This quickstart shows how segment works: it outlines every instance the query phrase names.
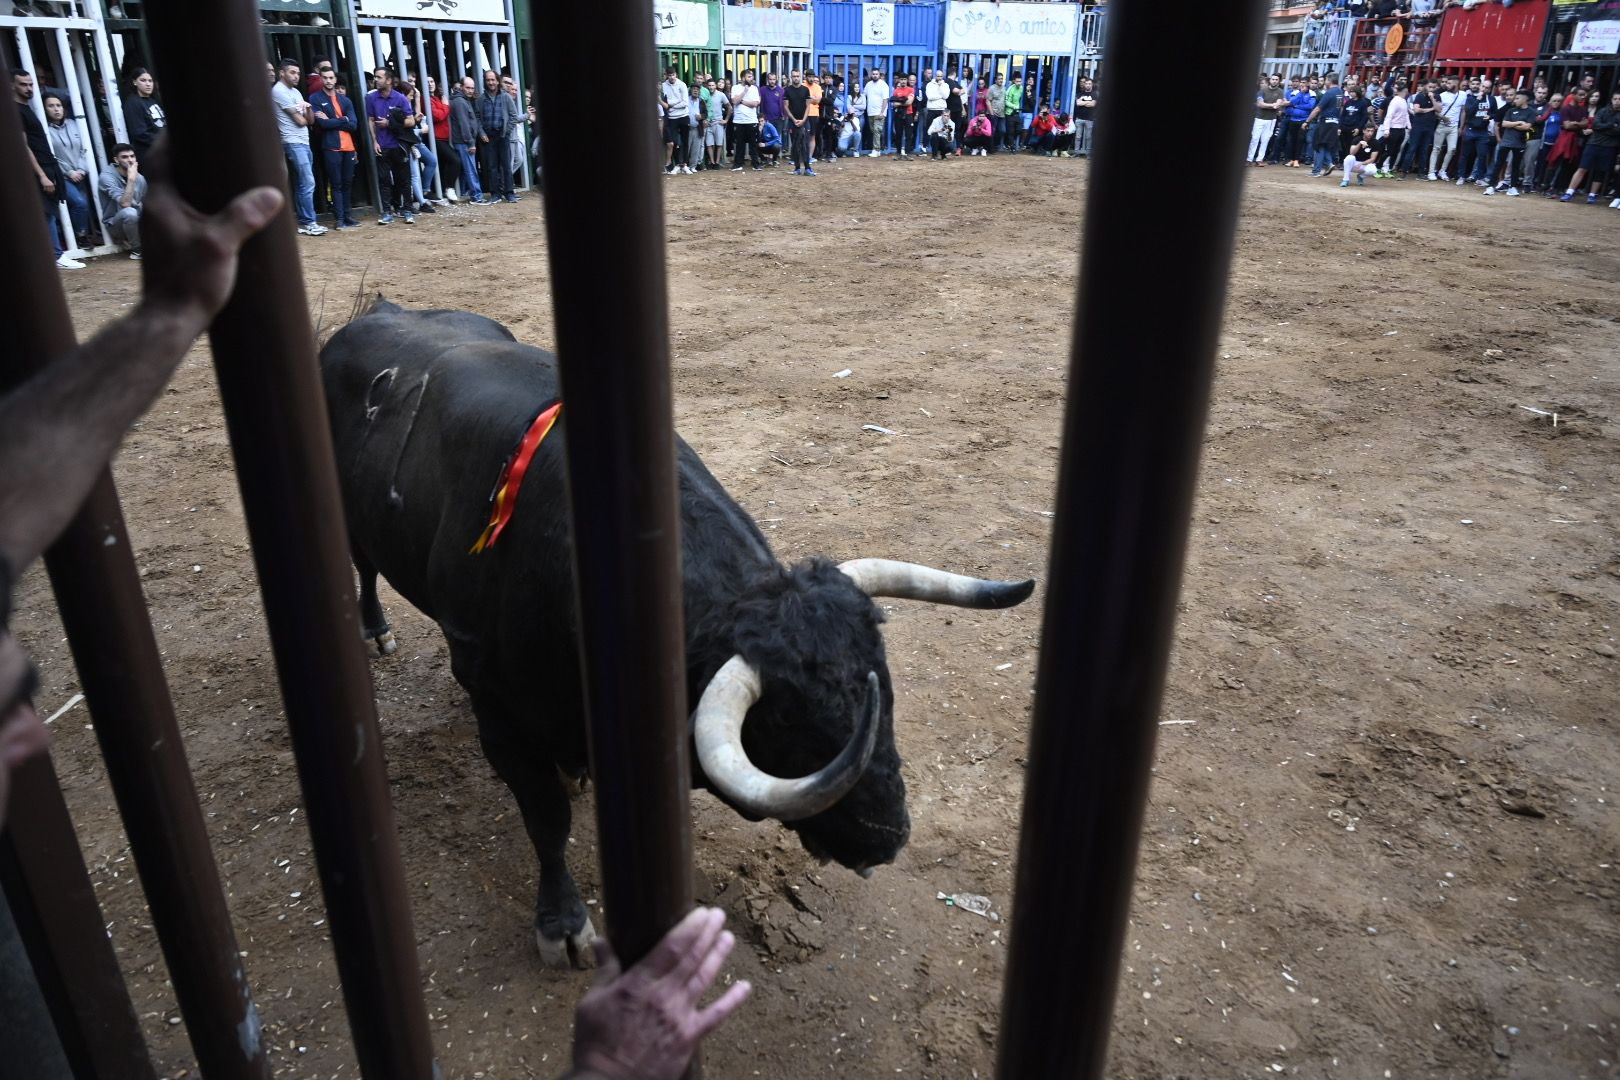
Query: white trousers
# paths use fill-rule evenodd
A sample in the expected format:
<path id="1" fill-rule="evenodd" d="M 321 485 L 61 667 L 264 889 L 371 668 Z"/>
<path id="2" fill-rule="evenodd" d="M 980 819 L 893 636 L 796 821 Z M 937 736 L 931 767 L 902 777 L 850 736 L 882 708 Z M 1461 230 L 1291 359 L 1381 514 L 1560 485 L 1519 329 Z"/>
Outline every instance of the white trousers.
<path id="1" fill-rule="evenodd" d="M 1346 182 L 1359 173 L 1370 175 L 1376 175 L 1378 167 L 1375 163 L 1357 161 L 1353 155 L 1345 158 L 1343 162 L 1344 178 Z"/>
<path id="2" fill-rule="evenodd" d="M 1254 119 L 1252 126 L 1251 137 L 1246 160 L 1251 162 L 1263 160 L 1268 146 L 1275 130 L 1276 119 Z"/>

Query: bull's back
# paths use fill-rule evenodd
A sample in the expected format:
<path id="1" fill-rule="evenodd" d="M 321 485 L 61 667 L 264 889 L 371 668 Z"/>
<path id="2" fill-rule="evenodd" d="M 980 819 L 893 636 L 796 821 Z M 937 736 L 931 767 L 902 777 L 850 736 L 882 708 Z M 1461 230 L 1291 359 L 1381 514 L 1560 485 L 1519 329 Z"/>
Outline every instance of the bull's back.
<path id="1" fill-rule="evenodd" d="M 462 313 L 406 312 L 394 309 L 360 317 L 334 335 L 322 352 L 322 368 L 349 531 L 354 546 L 412 604 L 439 622 L 466 622 L 477 612 L 489 613 L 500 601 L 496 551 L 474 556 L 468 553 L 488 517 L 490 496 L 502 468 L 539 407 L 558 397 L 555 365 L 549 353 L 516 342 L 495 323 Z M 560 425 L 537 457 L 522 490 L 529 503 L 560 503 Z"/>

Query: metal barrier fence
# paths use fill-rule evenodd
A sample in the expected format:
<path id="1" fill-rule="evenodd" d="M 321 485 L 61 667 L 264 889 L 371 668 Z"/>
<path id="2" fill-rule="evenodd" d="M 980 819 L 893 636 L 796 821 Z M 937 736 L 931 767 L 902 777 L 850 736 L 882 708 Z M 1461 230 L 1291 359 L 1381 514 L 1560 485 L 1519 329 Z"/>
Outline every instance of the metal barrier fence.
<path id="1" fill-rule="evenodd" d="M 1167 202 L 1140 179 L 1127 147 L 1138 119 L 1128 95 L 1104 95 L 1086 222 L 999 1048 L 1002 1079 L 1102 1075 L 1241 184 L 1240 154 L 1231 153 L 1186 196 Z M 573 420 L 569 464 L 573 522 L 605 905 L 617 953 L 628 965 L 691 905 L 687 746 L 661 197 L 653 132 L 625 140 L 623 169 L 594 170 L 595 128 L 556 121 L 541 125 L 553 171 L 545 193 L 559 356 Z M 436 1075 L 359 621 L 290 208 L 243 249 L 235 292 L 209 334 L 360 1071 L 369 1080 L 427 1080 Z M 97 727 L 114 727 L 102 744 L 204 1076 L 264 1079 L 261 1041 L 214 874 L 176 736 L 140 744 L 171 721 L 133 567 L 110 481 L 106 480 L 50 556 L 53 581 Z M 47 761 L 23 769 L 0 855 L 5 891 L 26 917 L 23 929 L 81 1079 L 153 1075 Z M 286 181 L 264 84 L 261 30 L 247 4 L 156 5 L 148 32 L 169 93 L 174 171 L 182 195 L 207 213 L 249 187 Z M 652 100 L 653 44 L 643 33 L 650 0 L 588 9 L 531 0 L 534 16 L 554 20 L 536 43 L 542 109 L 560 121 L 598 69 L 643 73 Z M 25 168 L 15 155 L 0 162 L 0 239 L 13 256 L 19 287 L 0 293 L 15 342 L 0 376 L 15 385 L 33 360 L 66 351 L 73 339 Z M 1246 137 L 1263 2 L 1249 0 L 1240 13 L 1206 27 L 1209 142 L 1236 150 Z M 1115 12 L 1106 61 L 1122 70 L 1147 70 L 1162 51 L 1160 15 L 1134 2 Z M 1181 252 L 1177 319 L 1141 320 L 1138 297 L 1162 291 L 1163 250 Z M 613 319 L 598 318 L 597 281 L 618 281 Z M 193 40 L 210 41 L 214 64 L 187 65 Z M 18 120 L 0 114 L 0 139 L 19 141 Z M 92 597 L 105 626 L 80 621 Z M 623 679 L 627 666 L 664 678 Z"/>
<path id="2" fill-rule="evenodd" d="M 108 242 L 81 244 L 77 218 L 88 223 L 82 234 L 92 238 L 102 232 L 103 205 L 98 189 L 111 146 L 127 140 L 117 75 L 99 5 L 85 0 L 62 4 L 60 14 L 12 15 L 9 4 L 0 18 L 0 34 L 8 35 L 21 69 L 32 72 L 37 87 L 31 106 L 41 124 L 48 124 L 43 97 L 53 91 L 66 97 L 65 122 L 76 130 L 84 152 L 77 171 L 86 173 L 81 181 L 65 181 L 71 188 L 56 210 L 57 228 L 65 252 L 71 256 L 111 253 L 119 249 Z"/>

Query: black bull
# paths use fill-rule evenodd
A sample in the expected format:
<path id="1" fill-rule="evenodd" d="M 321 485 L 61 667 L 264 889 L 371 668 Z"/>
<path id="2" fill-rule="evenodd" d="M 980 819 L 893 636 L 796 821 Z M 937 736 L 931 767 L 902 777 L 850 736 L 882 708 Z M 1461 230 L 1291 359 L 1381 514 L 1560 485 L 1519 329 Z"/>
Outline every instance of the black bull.
<path id="1" fill-rule="evenodd" d="M 406 311 L 379 298 L 324 346 L 321 361 L 367 635 L 386 653 L 394 644 L 375 592 L 378 573 L 445 633 L 454 676 L 470 695 L 484 754 L 516 798 L 541 866 L 535 928 L 542 953 L 550 963 L 581 955 L 594 932 L 563 857 L 571 816 L 565 776 L 585 776 L 587 754 L 565 490 L 566 410 L 533 456 L 508 525 L 493 547 L 471 553 L 491 514 L 491 488 L 539 410 L 560 396 L 554 359 L 485 317 L 458 311 Z M 865 872 L 896 857 L 908 838 L 910 824 L 893 729 L 893 697 L 874 595 L 900 596 L 975 607 L 1006 607 L 1030 596 L 1034 582 L 986 582 L 903 563 L 864 559 L 840 567 L 821 557 L 784 569 L 757 527 L 683 441 L 677 440 L 688 688 L 694 713 L 695 781 L 748 816 L 780 818 L 811 854 Z"/>

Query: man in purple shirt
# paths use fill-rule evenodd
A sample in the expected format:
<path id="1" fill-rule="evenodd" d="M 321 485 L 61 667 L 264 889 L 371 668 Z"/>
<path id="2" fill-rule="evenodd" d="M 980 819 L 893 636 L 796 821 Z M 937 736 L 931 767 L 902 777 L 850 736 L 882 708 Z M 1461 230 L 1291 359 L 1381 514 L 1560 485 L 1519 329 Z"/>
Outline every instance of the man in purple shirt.
<path id="1" fill-rule="evenodd" d="M 785 132 L 789 129 L 785 126 L 785 88 L 781 86 L 775 73 L 766 73 L 764 86 L 760 88 L 760 110 L 761 120 L 774 126 L 780 132 Z M 773 159 L 770 164 L 777 164 Z"/>
<path id="2" fill-rule="evenodd" d="M 414 224 L 414 208 L 411 203 L 412 191 L 408 161 L 409 148 L 401 143 L 399 136 L 407 131 L 414 140 L 414 118 L 409 100 L 393 88 L 393 74 L 387 67 L 378 67 L 374 73 L 376 89 L 366 94 L 365 103 L 377 162 L 381 201 L 378 225 L 386 225 L 394 221 L 394 210 L 399 209 L 406 224 Z"/>

